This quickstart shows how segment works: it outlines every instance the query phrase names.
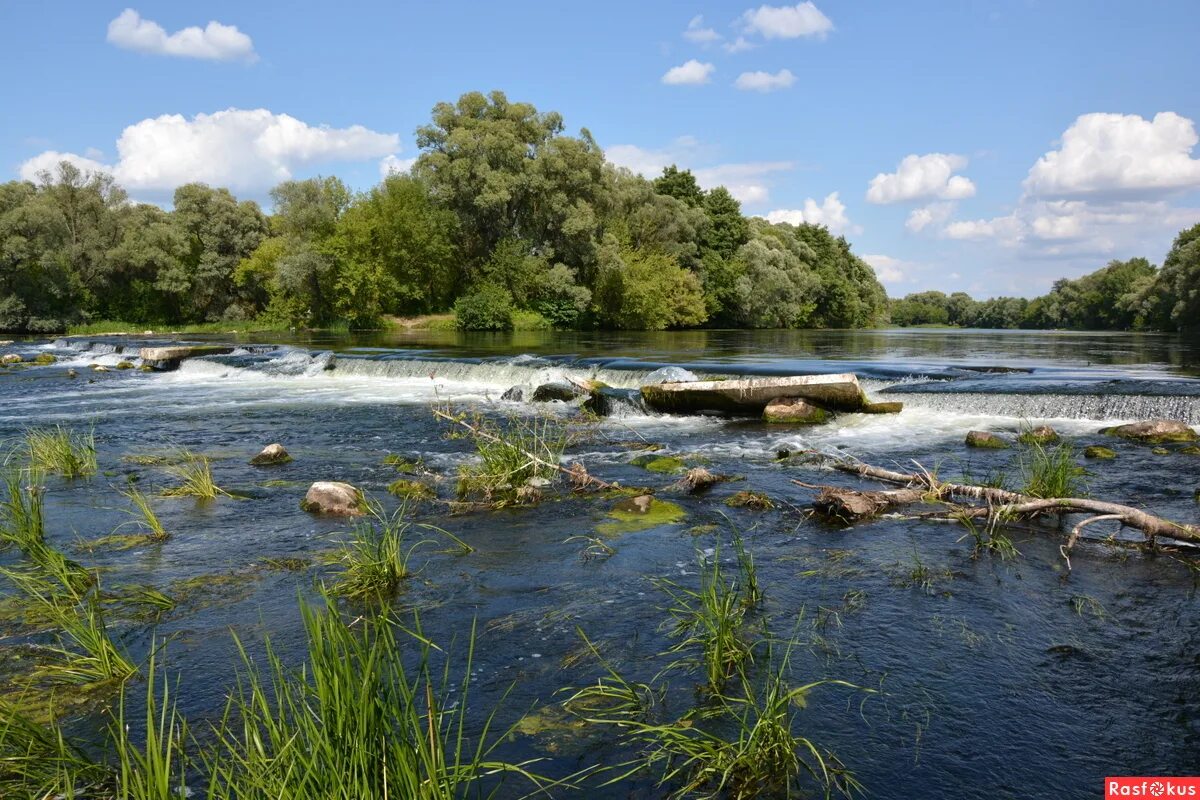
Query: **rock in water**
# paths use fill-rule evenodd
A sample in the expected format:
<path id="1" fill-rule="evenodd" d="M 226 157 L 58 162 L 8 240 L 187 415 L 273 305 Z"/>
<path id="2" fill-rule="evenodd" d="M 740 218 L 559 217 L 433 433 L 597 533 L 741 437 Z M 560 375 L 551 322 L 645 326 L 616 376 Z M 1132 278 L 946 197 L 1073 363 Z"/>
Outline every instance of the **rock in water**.
<path id="1" fill-rule="evenodd" d="M 1023 444 L 1048 444 L 1057 442 L 1061 439 L 1059 435 L 1052 427 L 1043 425 L 1025 431 L 1019 435 L 1018 441 Z"/>
<path id="2" fill-rule="evenodd" d="M 1191 442 L 1200 440 L 1200 437 L 1193 428 L 1181 421 L 1162 419 L 1156 419 L 1112 427 L 1102 428 L 1100 433 L 1116 436 L 1149 444 L 1159 444 L 1167 442 Z"/>
<path id="3" fill-rule="evenodd" d="M 826 410 L 801 398 L 791 397 L 781 397 L 769 401 L 764 410 L 763 415 L 764 421 L 771 423 L 814 424 L 826 422 L 830 416 Z"/>
<path id="4" fill-rule="evenodd" d="M 10 364 L 21 363 L 23 359 L 19 354 L 11 353 L 0 357 L 0 363 L 5 364 Z"/>
<path id="5" fill-rule="evenodd" d="M 311 485 L 300 505 L 303 510 L 310 513 L 345 516 L 358 516 L 365 513 L 366 506 L 362 491 L 349 484 L 340 482 L 320 481 Z"/>
<path id="6" fill-rule="evenodd" d="M 34 363 L 38 365 L 47 365 L 54 364 L 58 359 L 52 354 L 43 352 L 34 359 Z"/>
<path id="7" fill-rule="evenodd" d="M 69 368 L 66 373 L 67 378 L 75 379 L 78 375 L 77 371 L 73 368 Z"/>
<path id="8" fill-rule="evenodd" d="M 1094 445 L 1087 447 L 1084 451 L 1084 457 L 1090 459 L 1110 460 L 1117 458 L 1117 453 L 1111 449 L 1103 446 Z"/>
<path id="9" fill-rule="evenodd" d="M 504 392 L 501 396 L 501 400 L 513 402 L 521 402 L 524 400 L 525 390 L 523 386 L 513 386 Z"/>
<path id="10" fill-rule="evenodd" d="M 249 463 L 255 466 L 265 466 L 283 464 L 292 461 L 292 457 L 281 444 L 273 443 L 268 445 L 258 454 L 251 459 Z"/>
<path id="11" fill-rule="evenodd" d="M 969 447 L 992 449 L 1003 449 L 1009 446 L 1007 442 L 994 434 L 989 432 L 979 431 L 969 431 L 966 436 L 965 444 Z"/>
<path id="12" fill-rule="evenodd" d="M 558 401 L 569 402 L 585 394 L 582 389 L 571 384 L 563 382 L 556 382 L 541 385 L 536 388 L 532 396 L 533 402 L 545 402 Z"/>

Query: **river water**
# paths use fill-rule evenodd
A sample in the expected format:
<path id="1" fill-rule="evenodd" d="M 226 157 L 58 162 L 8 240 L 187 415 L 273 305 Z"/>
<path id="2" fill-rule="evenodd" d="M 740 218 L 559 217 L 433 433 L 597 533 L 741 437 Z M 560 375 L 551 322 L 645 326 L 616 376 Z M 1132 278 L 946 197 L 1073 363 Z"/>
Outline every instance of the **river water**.
<path id="1" fill-rule="evenodd" d="M 154 501 L 172 538 L 162 545 L 72 554 L 103 571 L 106 585 L 206 586 L 202 602 L 182 605 L 155 626 L 118 621 L 119 638 L 137 657 L 168 636 L 168 668 L 184 676 L 177 698 L 193 721 L 218 714 L 238 661 L 231 632 L 257 653 L 267 632 L 287 659 L 298 660 L 302 637 L 296 600 L 331 571 L 326 558 L 347 525 L 301 512 L 297 503 L 313 480 L 348 480 L 392 508 L 386 487 L 398 475 L 382 461 L 389 453 L 417 459 L 446 476 L 471 457 L 469 441 L 450 439 L 429 411 L 434 403 L 497 415 L 572 414 L 570 406 L 501 401 L 510 386 L 532 387 L 569 374 L 631 389 L 662 376 L 856 372 L 873 398 L 907 403 L 897 416 L 842 415 L 826 426 L 797 430 L 734 419 L 662 416 L 624 405 L 567 454 L 604 480 L 662 489 L 674 479 L 631 465 L 630 439 L 661 444 L 662 451 L 740 478 L 700 498 L 661 492 L 688 512 L 683 521 L 609 538 L 611 557 L 586 559 L 576 535 L 595 535 L 613 501 L 560 493 L 537 507 L 450 515 L 441 504 L 417 507 L 414 518 L 444 527 L 476 548 L 469 556 L 424 549 L 401 601 L 420 610 L 426 634 L 458 654 L 473 619 L 479 627 L 473 674 L 478 708 L 501 704 L 498 720 L 508 724 L 530 711 L 538 721 L 500 748 L 507 758 L 540 757 L 539 771 L 562 776 L 587 765 L 622 763 L 632 752 L 610 736 L 558 727 L 545 712 L 562 688 L 594 682 L 599 668 L 578 660 L 580 629 L 631 679 L 649 681 L 663 665 L 665 598 L 652 579 L 697 582 L 697 552 L 729 555 L 730 527 L 743 531 L 766 595 L 765 619 L 773 634 L 801 641 L 791 661 L 796 682 L 837 677 L 879 693 L 819 688 L 800 717 L 802 733 L 837 755 L 875 798 L 1094 798 L 1105 775 L 1186 775 L 1200 768 L 1200 612 L 1195 561 L 1177 553 L 1150 553 L 1089 541 L 1077 547 L 1069 574 L 1058 549 L 1064 532 L 1050 523 L 1015 528 L 1016 559 L 974 554 L 961 526 L 891 518 L 840 529 L 803 513 L 813 494 L 791 480 L 871 488 L 871 484 L 775 457 L 781 449 L 814 449 L 905 469 L 918 462 L 945 477 L 1017 475 L 1017 451 L 973 451 L 961 444 L 970 428 L 1013 434 L 1026 425 L 1048 423 L 1080 447 L 1104 443 L 1119 450 L 1116 461 L 1087 464 L 1089 492 L 1185 522 L 1200 523 L 1200 456 L 1111 441 L 1097 430 L 1114 422 L 1167 416 L 1200 426 L 1200 345 L 1160 335 L 911 330 L 903 331 L 458 334 L 413 331 L 354 337 L 244 336 L 235 354 L 186 361 L 177 372 L 90 371 L 92 363 L 111 367 L 162 337 L 25 340 L 0 347 L 0 353 L 55 354 L 58 363 L 0 372 L 0 439 L 55 422 L 94 429 L 102 474 L 85 481 L 49 481 L 48 538 L 66 551 L 113 531 L 129 519 L 117 490 L 130 475 L 151 488 L 167 484 L 162 470 L 126 459 L 182 446 L 211 456 L 216 482 L 241 497 L 205 503 L 165 498 Z M 659 797 L 665 792 L 644 776 L 611 785 L 552 791 L 554 797 Z M 721 501 L 743 488 L 766 492 L 779 506 L 767 511 L 729 508 Z M 278 440 L 296 460 L 268 470 L 247 465 L 250 455 Z M 695 698 L 695 680 L 675 676 L 667 703 L 680 715 Z M 312 566 L 294 571 L 267 568 L 269 557 L 303 557 Z M 912 585 L 917 563 L 933 577 L 928 585 Z M 83 733 L 99 719 L 86 716 L 72 724 Z M 24 641 L 17 629 L 0 646 Z M 1113 530 L 1091 527 L 1097 541 Z M 437 490 L 452 498 L 453 480 Z"/>

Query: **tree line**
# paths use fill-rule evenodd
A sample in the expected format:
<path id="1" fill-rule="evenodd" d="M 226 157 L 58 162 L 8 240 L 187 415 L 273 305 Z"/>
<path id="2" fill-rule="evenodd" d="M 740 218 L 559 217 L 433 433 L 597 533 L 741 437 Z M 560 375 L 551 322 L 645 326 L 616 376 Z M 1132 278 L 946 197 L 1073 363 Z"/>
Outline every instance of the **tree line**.
<path id="1" fill-rule="evenodd" d="M 549 326 L 659 330 L 707 325 L 729 327 L 867 327 L 887 321 L 887 296 L 871 268 L 851 251 L 850 244 L 821 226 L 776 224 L 743 216 L 739 203 L 723 186 L 703 191 L 690 171 L 669 167 L 653 182 L 610 163 L 587 130 L 567 136 L 560 116 L 494 93 L 466 93 L 455 103 L 440 103 L 416 134 L 420 155 L 408 174 L 393 173 L 368 191 L 356 193 L 335 177 L 285 181 L 271 190 L 272 214 L 224 189 L 193 182 L 175 190 L 172 210 L 133 202 L 108 174 L 85 173 L 66 161 L 35 182 L 15 181 L 0 185 L 0 330 L 51 332 L 82 321 L 117 320 L 149 325 L 257 319 L 302 327 L 377 327 L 388 315 L 416 315 L 454 310 L 460 328 L 505 329 L 519 316 Z"/>
<path id="2" fill-rule="evenodd" d="M 1079 279 L 1060 279 L 1054 283 L 1050 292 L 1033 300 L 1005 296 L 978 302 L 965 293 L 921 292 L 890 300 L 890 320 L 897 325 L 948 325 L 965 327 L 1097 330 L 1147 330 L 1193 332 L 1200 330 L 1200 223 L 1180 232 L 1159 268 L 1144 258 L 1117 260 Z"/>

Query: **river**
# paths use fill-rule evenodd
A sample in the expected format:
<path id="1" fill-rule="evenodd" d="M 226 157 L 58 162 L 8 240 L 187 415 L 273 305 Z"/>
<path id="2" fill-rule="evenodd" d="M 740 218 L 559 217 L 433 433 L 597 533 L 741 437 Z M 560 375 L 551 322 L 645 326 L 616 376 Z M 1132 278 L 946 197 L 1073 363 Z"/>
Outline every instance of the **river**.
<path id="1" fill-rule="evenodd" d="M 501 400 L 512 386 L 532 387 L 567 375 L 632 388 L 661 377 L 856 372 L 873 398 L 906 402 L 900 415 L 842 415 L 825 426 L 797 429 L 715 417 L 669 417 L 624 405 L 567 453 L 605 480 L 662 489 L 674 479 L 635 467 L 628 440 L 659 444 L 661 451 L 740 478 L 703 496 L 667 495 L 688 513 L 682 521 L 610 537 L 611 556 L 585 559 L 577 535 L 595 535 L 613 501 L 561 492 L 536 507 L 450 515 L 442 505 L 421 505 L 413 519 L 441 525 L 476 548 L 467 556 L 426 548 L 400 600 L 420 610 L 426 635 L 459 653 L 472 620 L 478 622 L 474 703 L 499 706 L 505 724 L 559 701 L 558 690 L 595 681 L 597 665 L 577 660 L 580 628 L 631 679 L 649 681 L 663 664 L 665 598 L 652 579 L 696 582 L 697 552 L 729 558 L 729 527 L 743 531 L 765 592 L 764 620 L 776 635 L 801 641 L 791 662 L 796 681 L 838 678 L 878 692 L 818 689 L 799 718 L 802 732 L 837 754 L 874 798 L 1098 798 L 1103 776 L 1194 774 L 1200 761 L 1200 622 L 1195 559 L 1103 544 L 1103 524 L 1073 553 L 1070 573 L 1058 549 L 1065 533 L 1050 523 L 1021 525 L 1011 532 L 1017 558 L 973 553 L 966 530 L 957 524 L 888 518 L 841 529 L 804 513 L 812 494 L 791 480 L 868 488 L 872 485 L 776 455 L 781 450 L 814 449 L 892 467 L 918 463 L 946 477 L 1018 474 L 1018 450 L 970 451 L 962 439 L 973 428 L 1013 435 L 1026 425 L 1050 424 L 1078 447 L 1103 443 L 1119 450 L 1113 462 L 1086 462 L 1091 495 L 1140 506 L 1181 522 L 1200 523 L 1200 456 L 1115 441 L 1098 433 L 1103 425 L 1162 416 L 1200 425 L 1200 345 L 1164 335 L 914 329 L 891 331 L 744 331 L 466 334 L 421 331 L 349 336 L 241 336 L 235 353 L 186 361 L 173 373 L 114 369 L 140 346 L 172 338 L 25 339 L 0 347 L 0 353 L 54 354 L 56 364 L 0 371 L 0 439 L 15 438 L 26 428 L 59 423 L 95 430 L 101 474 L 89 480 L 48 482 L 48 537 L 64 551 L 113 531 L 130 519 L 117 492 L 131 476 L 150 488 L 164 485 L 162 470 L 126 458 L 184 446 L 212 457 L 216 481 L 237 496 L 205 504 L 181 498 L 154 501 L 171 540 L 126 550 L 73 551 L 73 557 L 103 570 L 105 584 L 213 585 L 206 601 L 168 614 L 156 625 L 120 623 L 120 641 L 141 659 L 154 641 L 168 640 L 167 669 L 183 676 L 177 695 L 181 711 L 196 721 L 219 714 L 238 661 L 234 632 L 258 655 L 267 632 L 285 658 L 296 660 L 302 643 L 296 598 L 332 572 L 327 557 L 347 523 L 301 512 L 298 502 L 313 480 L 347 480 L 392 508 L 386 488 L 398 475 L 382 460 L 395 453 L 447 476 L 472 455 L 470 441 L 450 438 L 429 410 L 436 403 L 492 415 L 573 414 L 570 406 Z M 539 724 L 549 730 L 513 735 L 501 755 L 542 758 L 541 771 L 562 776 L 587 765 L 621 763 L 631 752 L 610 736 Z M 611 786 L 551 791 L 551 797 L 661 797 L 651 779 L 636 776 Z M 269 442 L 283 442 L 295 461 L 266 470 L 246 461 Z M 773 510 L 729 508 L 721 501 L 747 488 L 777 500 Z M 668 700 L 681 713 L 694 694 L 678 677 Z M 305 558 L 304 570 L 263 569 L 270 557 Z M 934 577 L 924 586 L 908 579 L 918 563 Z M 84 735 L 99 716 L 86 714 L 71 725 Z M 31 634 L 11 629 L 1 646 L 18 644 Z M 453 497 L 453 481 L 443 481 L 438 494 Z"/>

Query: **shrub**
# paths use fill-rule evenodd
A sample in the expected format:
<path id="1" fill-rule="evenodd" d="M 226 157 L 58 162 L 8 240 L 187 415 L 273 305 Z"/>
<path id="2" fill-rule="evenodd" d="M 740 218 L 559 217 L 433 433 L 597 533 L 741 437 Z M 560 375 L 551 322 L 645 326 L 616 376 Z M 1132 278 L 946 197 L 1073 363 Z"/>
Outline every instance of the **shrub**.
<path id="1" fill-rule="evenodd" d="M 483 285 L 462 297 L 455 303 L 454 308 L 457 326 L 460 330 L 483 331 L 505 331 L 513 329 L 513 306 L 511 294 L 505 289 L 492 285 Z"/>

